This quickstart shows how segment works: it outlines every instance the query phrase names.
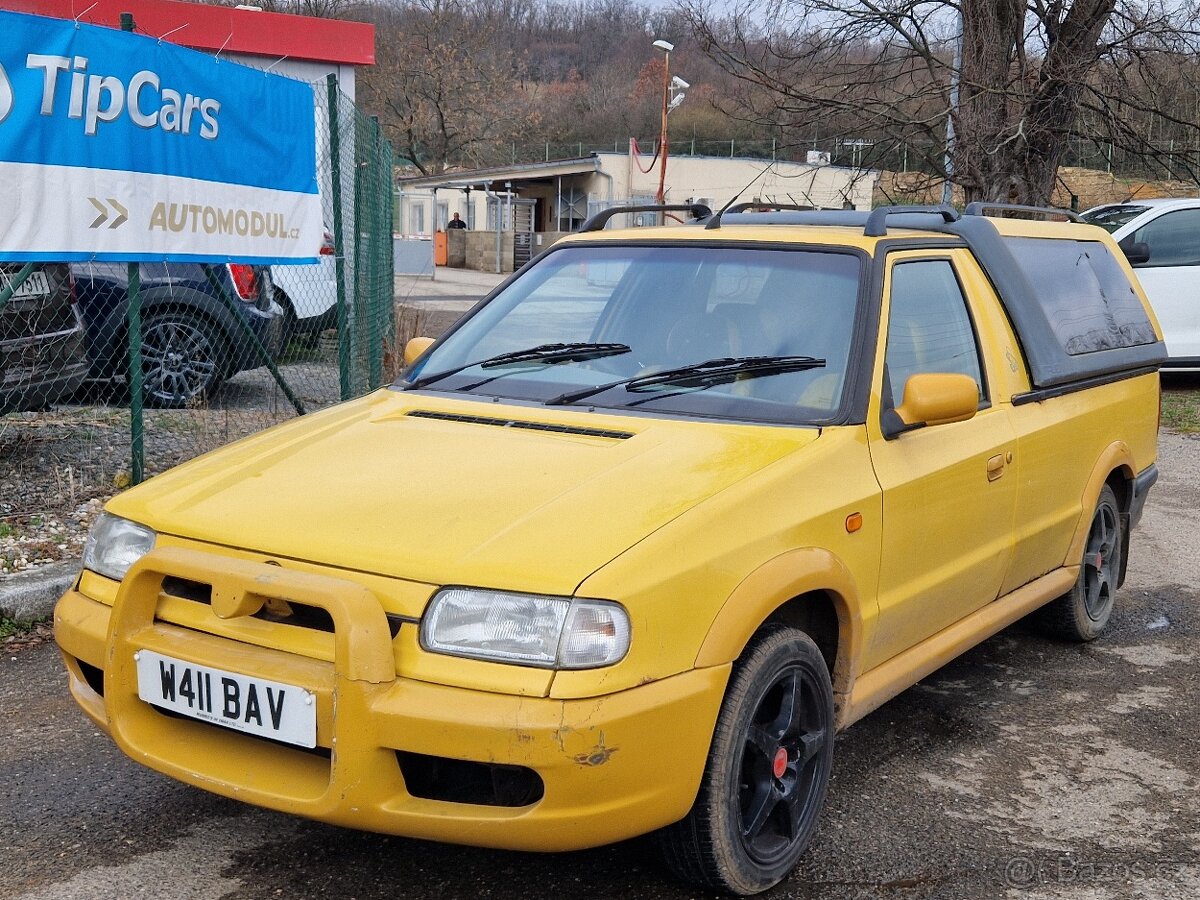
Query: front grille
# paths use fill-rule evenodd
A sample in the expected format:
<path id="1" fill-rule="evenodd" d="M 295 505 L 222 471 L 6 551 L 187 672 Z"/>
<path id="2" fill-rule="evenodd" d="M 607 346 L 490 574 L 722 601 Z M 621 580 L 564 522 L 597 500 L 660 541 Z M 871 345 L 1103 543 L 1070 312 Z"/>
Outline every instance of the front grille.
<path id="1" fill-rule="evenodd" d="M 322 608 L 287 600 L 286 604 L 270 603 L 265 605 L 251 616 L 259 620 L 330 633 L 335 631 L 333 619 L 327 611 Z M 172 596 L 211 606 L 212 587 L 208 584 L 168 575 L 163 581 L 163 591 Z"/>
<path id="2" fill-rule="evenodd" d="M 544 785 L 541 778 L 534 770 L 519 766 L 481 763 L 396 750 L 396 755 L 409 793 L 414 797 L 447 802 L 503 807 L 523 807 L 537 802 L 544 796 Z"/>
<path id="3" fill-rule="evenodd" d="M 412 417 L 481 425 L 603 438 L 615 440 L 622 440 L 632 438 L 633 434 L 628 432 L 513 419 L 442 413 L 415 409 L 406 415 Z"/>
<path id="4" fill-rule="evenodd" d="M 333 619 L 325 609 L 289 600 L 284 604 L 274 603 L 266 604 L 251 617 L 259 620 L 332 634 L 336 631 Z M 206 583 L 168 575 L 162 581 L 162 591 L 169 596 L 211 606 L 212 586 Z M 385 613 L 390 634 L 394 640 L 404 624 L 419 624 L 419 619 L 392 613 Z"/>

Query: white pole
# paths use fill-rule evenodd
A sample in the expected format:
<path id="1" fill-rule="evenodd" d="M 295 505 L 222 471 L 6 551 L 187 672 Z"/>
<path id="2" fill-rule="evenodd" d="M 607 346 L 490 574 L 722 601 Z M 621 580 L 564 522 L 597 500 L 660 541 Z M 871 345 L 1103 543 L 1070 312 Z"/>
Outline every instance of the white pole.
<path id="1" fill-rule="evenodd" d="M 953 157 L 955 140 L 954 119 L 958 109 L 959 96 L 960 73 L 962 62 L 963 38 L 963 17 L 960 8 L 959 17 L 959 31 L 955 46 L 950 87 L 950 105 L 947 118 L 946 133 L 946 148 L 944 162 L 946 176 L 943 187 L 942 204 L 951 205 L 953 198 L 953 175 L 955 174 Z"/>

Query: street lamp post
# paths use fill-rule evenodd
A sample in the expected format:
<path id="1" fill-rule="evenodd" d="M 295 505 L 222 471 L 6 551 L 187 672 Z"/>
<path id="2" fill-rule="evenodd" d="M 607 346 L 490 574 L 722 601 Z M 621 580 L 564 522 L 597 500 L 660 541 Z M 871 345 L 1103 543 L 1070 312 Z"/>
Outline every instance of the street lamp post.
<path id="1" fill-rule="evenodd" d="M 656 202 L 661 205 L 665 203 L 665 179 L 668 151 L 668 128 L 667 124 L 669 108 L 670 80 L 670 54 L 674 47 L 670 42 L 660 39 L 653 42 L 654 47 L 664 52 L 664 70 L 659 150 L 660 160 L 660 178 L 656 198 Z"/>

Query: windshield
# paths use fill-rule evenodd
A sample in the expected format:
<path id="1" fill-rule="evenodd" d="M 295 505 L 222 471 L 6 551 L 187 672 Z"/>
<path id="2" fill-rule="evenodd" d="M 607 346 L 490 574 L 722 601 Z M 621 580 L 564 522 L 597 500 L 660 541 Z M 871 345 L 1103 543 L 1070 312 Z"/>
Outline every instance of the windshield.
<path id="1" fill-rule="evenodd" d="M 462 325 L 397 384 L 398 388 L 450 391 L 523 400 L 784 423 L 812 423 L 828 420 L 840 407 L 856 322 L 861 266 L 859 256 L 846 252 L 677 245 L 673 246 L 568 247 L 545 256 Z M 713 362 L 724 364 L 720 377 L 649 379 L 656 373 Z"/>
<path id="2" fill-rule="evenodd" d="M 1111 233 L 1148 210 L 1147 206 L 1124 204 L 1118 204 L 1100 207 L 1082 214 L 1081 218 L 1086 222 L 1100 227 Z"/>

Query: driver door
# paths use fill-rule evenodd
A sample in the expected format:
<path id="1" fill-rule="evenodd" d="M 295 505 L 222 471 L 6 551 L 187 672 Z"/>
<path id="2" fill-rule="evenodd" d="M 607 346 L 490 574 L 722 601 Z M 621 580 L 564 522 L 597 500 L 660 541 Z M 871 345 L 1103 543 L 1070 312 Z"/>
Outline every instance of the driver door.
<path id="1" fill-rule="evenodd" d="M 964 294 L 955 260 L 959 250 L 933 256 L 926 250 L 890 254 L 884 284 L 883 318 L 874 385 L 867 422 L 871 459 L 883 496 L 883 540 L 879 589 L 879 624 L 864 669 L 885 661 L 995 600 L 1011 558 L 1018 481 L 1013 469 L 1016 440 L 1007 407 L 992 404 L 985 362 L 980 352 L 979 332 Z M 901 404 L 907 378 L 919 373 L 949 373 L 970 375 L 979 387 L 979 407 L 968 421 L 922 427 L 887 438 L 881 428 L 881 415 Z"/>

